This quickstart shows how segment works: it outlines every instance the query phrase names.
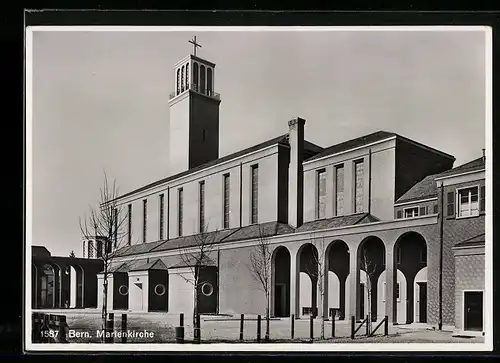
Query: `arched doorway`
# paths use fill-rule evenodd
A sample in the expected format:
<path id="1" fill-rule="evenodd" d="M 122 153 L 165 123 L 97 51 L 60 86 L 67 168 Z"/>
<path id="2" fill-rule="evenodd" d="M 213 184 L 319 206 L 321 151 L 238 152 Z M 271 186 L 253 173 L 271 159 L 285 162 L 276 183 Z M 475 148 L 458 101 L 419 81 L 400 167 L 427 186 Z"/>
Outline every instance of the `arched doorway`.
<path id="1" fill-rule="evenodd" d="M 378 298 L 378 288 L 377 284 L 379 276 L 385 269 L 385 256 L 386 254 L 384 242 L 378 237 L 371 236 L 364 239 L 360 244 L 357 251 L 358 271 L 357 278 L 359 282 L 359 271 L 364 271 L 366 274 L 366 284 L 357 283 L 357 319 L 363 319 L 367 315 L 371 315 L 372 321 L 375 321 L 385 315 L 385 312 L 379 312 L 377 304 Z M 361 302 L 364 301 L 363 295 L 366 295 L 367 303 L 361 312 Z"/>
<path id="2" fill-rule="evenodd" d="M 421 323 L 427 323 L 427 267 L 423 267 L 417 274 L 414 281 L 413 285 L 414 293 L 414 301 L 415 299 L 414 308 L 414 322 Z"/>
<path id="3" fill-rule="evenodd" d="M 394 270 L 400 270 L 404 276 L 406 283 L 406 291 L 404 292 L 406 296 L 406 317 L 397 317 L 398 309 L 396 311 L 396 321 L 410 324 L 415 321 L 415 304 L 416 288 L 415 286 L 417 273 L 427 266 L 427 248 L 425 239 L 418 232 L 408 232 L 399 237 L 394 246 L 394 262 L 395 266 Z M 427 306 L 427 281 L 420 281 L 418 285 L 419 306 Z"/>
<path id="4" fill-rule="evenodd" d="M 300 247 L 297 255 L 298 259 L 299 273 L 299 289 L 298 287 L 299 295 L 300 309 L 299 311 L 300 315 L 313 315 L 315 318 L 318 314 L 318 252 L 315 246 L 311 243 L 307 243 Z"/>
<path id="5" fill-rule="evenodd" d="M 45 264 L 43 267 L 42 273 L 40 277 L 40 304 L 42 308 L 55 308 L 55 272 L 53 267 L 49 264 Z"/>
<path id="6" fill-rule="evenodd" d="M 272 270 L 271 311 L 275 317 L 286 317 L 290 316 L 290 266 L 291 258 L 290 253 L 287 248 L 283 246 L 279 246 L 273 251 L 272 262 Z"/>
<path id="7" fill-rule="evenodd" d="M 349 274 L 349 249 L 347 245 L 344 241 L 338 240 L 331 242 L 326 251 L 327 281 L 328 311 L 328 317 L 332 316 L 332 310 L 335 309 L 337 317 L 342 321 L 346 315 L 346 288 L 347 278 Z"/>

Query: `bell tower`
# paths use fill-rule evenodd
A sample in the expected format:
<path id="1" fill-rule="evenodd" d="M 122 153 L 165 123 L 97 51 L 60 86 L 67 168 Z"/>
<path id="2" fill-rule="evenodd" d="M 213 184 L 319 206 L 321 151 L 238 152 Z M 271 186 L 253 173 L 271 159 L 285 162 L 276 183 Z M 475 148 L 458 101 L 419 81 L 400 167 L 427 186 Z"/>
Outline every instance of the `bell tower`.
<path id="1" fill-rule="evenodd" d="M 196 49 L 201 46 L 196 41 L 196 37 L 190 41 L 194 49 L 193 54 L 190 54 L 175 64 L 174 69 L 175 88 L 169 97 L 169 109 L 170 113 L 169 128 L 169 157 L 170 163 L 169 174 L 173 175 L 195 167 L 218 158 L 219 146 L 219 115 L 220 95 L 214 91 L 215 69 L 215 64 L 196 55 Z"/>

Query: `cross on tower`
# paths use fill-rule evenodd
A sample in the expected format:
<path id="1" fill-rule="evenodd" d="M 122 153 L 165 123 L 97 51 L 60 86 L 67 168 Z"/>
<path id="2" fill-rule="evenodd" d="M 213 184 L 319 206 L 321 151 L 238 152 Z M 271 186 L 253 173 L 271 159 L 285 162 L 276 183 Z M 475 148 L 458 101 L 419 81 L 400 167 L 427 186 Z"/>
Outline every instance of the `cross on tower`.
<path id="1" fill-rule="evenodd" d="M 199 47 L 201 48 L 202 46 L 196 42 L 196 37 L 195 35 L 193 39 L 188 42 L 192 44 L 193 44 L 194 50 L 194 56 L 196 56 L 196 48 Z"/>

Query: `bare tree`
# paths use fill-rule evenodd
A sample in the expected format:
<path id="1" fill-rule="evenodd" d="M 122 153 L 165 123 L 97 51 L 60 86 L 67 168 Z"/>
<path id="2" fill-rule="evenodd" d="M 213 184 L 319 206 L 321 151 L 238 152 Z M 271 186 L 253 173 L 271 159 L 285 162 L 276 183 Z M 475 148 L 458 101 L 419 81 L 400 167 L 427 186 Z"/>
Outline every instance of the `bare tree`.
<path id="1" fill-rule="evenodd" d="M 248 267 L 254 280 L 259 284 L 259 288 L 264 292 L 266 304 L 265 313 L 266 327 L 265 340 L 269 342 L 270 330 L 270 319 L 271 287 L 271 274 L 272 254 L 269 243 L 269 239 L 265 236 L 259 224 L 259 234 L 258 243 L 254 248 L 249 257 L 250 261 Z"/>
<path id="2" fill-rule="evenodd" d="M 106 326 L 108 291 L 108 280 L 112 273 L 110 269 L 112 262 L 116 256 L 116 252 L 121 248 L 127 245 L 128 239 L 128 232 L 123 227 L 127 219 L 122 207 L 118 204 L 117 199 L 119 195 L 119 190 L 116 185 L 116 181 L 109 182 L 106 173 L 104 173 L 104 180 L 100 190 L 100 202 L 98 206 L 89 206 L 89 212 L 79 219 L 79 223 L 81 232 L 84 239 L 94 239 L 96 243 L 90 244 L 89 248 L 97 258 L 102 260 L 103 264 L 103 294 L 102 317 L 102 328 L 105 330 Z"/>
<path id="3" fill-rule="evenodd" d="M 198 296 L 201 288 L 206 281 L 200 276 L 203 269 L 214 264 L 210 257 L 213 253 L 217 253 L 218 231 L 211 232 L 207 232 L 207 227 L 200 233 L 192 236 L 195 244 L 187 245 L 178 245 L 178 251 L 182 266 L 190 269 L 190 274 L 187 276 L 181 275 L 183 279 L 193 286 L 194 301 L 193 302 L 193 325 L 196 326 L 196 317 L 199 311 L 198 306 Z"/>
<path id="4" fill-rule="evenodd" d="M 368 304 L 367 310 L 368 316 L 367 322 L 368 326 L 368 333 L 371 333 L 372 325 L 372 279 L 376 272 L 377 268 L 377 264 L 369 259 L 367 249 L 363 247 L 362 254 L 360 264 L 361 269 L 364 270 L 367 276 L 366 280 L 366 288 Z"/>
<path id="5" fill-rule="evenodd" d="M 317 296 L 317 306 L 319 306 L 319 315 L 321 324 L 321 328 L 320 335 L 321 339 L 325 339 L 325 318 L 324 314 L 325 292 L 325 270 L 326 266 L 325 255 L 326 254 L 325 247 L 325 243 L 324 238 L 318 238 L 313 235 L 310 240 L 312 244 L 316 248 L 316 253 L 312 252 L 312 265 L 307 263 L 306 268 L 309 274 L 316 280 L 317 286 L 317 291 L 319 296 Z"/>

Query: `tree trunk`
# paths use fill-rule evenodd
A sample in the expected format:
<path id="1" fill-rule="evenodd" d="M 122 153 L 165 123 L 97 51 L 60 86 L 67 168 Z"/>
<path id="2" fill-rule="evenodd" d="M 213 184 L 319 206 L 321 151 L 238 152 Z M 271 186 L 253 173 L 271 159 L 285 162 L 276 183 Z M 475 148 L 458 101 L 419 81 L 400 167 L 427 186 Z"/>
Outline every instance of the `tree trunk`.
<path id="1" fill-rule="evenodd" d="M 106 274 L 105 275 L 103 283 L 103 299 L 102 318 L 102 328 L 106 333 L 106 328 L 107 308 L 107 302 L 108 286 L 108 282 Z M 103 342 L 105 338 L 103 336 Z"/>
<path id="2" fill-rule="evenodd" d="M 367 323 L 368 328 L 367 330 L 369 335 L 371 332 L 371 325 L 372 307 L 372 303 L 371 305 L 372 298 L 371 293 L 372 295 L 371 283 L 370 278 L 368 275 L 367 281 L 367 285 L 368 289 L 367 293 L 368 301 L 368 306 L 367 310 L 368 314 L 367 313 L 368 318 L 366 323 Z"/>
<path id="3" fill-rule="evenodd" d="M 325 326 L 324 307 L 324 294 L 321 288 L 320 291 L 320 304 L 319 308 L 321 313 L 320 315 L 321 321 L 321 339 L 325 339 Z"/>
<path id="4" fill-rule="evenodd" d="M 269 306 L 270 304 L 269 293 L 270 292 L 266 291 L 266 324 L 265 341 L 269 341 L 270 333 L 270 313 L 269 315 L 270 310 Z"/>

